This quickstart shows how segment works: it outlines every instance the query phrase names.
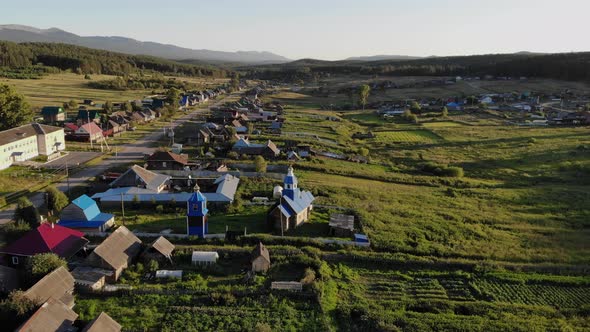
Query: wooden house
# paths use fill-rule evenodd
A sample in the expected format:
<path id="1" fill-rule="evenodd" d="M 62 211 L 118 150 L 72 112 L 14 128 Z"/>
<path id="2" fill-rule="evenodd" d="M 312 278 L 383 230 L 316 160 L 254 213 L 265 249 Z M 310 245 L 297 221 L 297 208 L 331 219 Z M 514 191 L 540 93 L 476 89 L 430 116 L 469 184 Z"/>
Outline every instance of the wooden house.
<path id="1" fill-rule="evenodd" d="M 50 299 L 41 305 L 31 317 L 14 331 L 19 332 L 70 332 L 76 330 L 73 324 L 79 316 L 72 309 L 60 301 L 54 299 Z"/>
<path id="2" fill-rule="evenodd" d="M 148 246 L 142 254 L 142 259 L 147 262 L 154 260 L 162 264 L 172 263 L 172 255 L 175 247 L 172 243 L 162 236 L 161 236 Z"/>
<path id="3" fill-rule="evenodd" d="M 118 280 L 124 269 L 128 267 L 135 258 L 141 251 L 142 241 L 124 226 L 121 226 L 111 234 L 87 257 L 86 261 L 87 265 L 108 270 L 113 272 L 112 277 L 106 281 L 111 282 Z"/>
<path id="4" fill-rule="evenodd" d="M 58 224 L 62 226 L 82 231 L 92 231 L 103 232 L 110 228 L 114 225 L 114 215 L 101 212 L 96 202 L 91 198 L 86 195 L 82 195 L 74 200 L 61 211 L 60 218 Z"/>
<path id="5" fill-rule="evenodd" d="M 42 304 L 50 299 L 59 300 L 70 308 L 73 308 L 74 304 L 74 295 L 73 295 L 75 283 L 74 278 L 67 268 L 62 266 L 49 273 L 26 291 L 23 294 L 24 297 L 32 301 L 38 305 Z"/>
<path id="6" fill-rule="evenodd" d="M 86 325 L 80 332 L 121 332 L 122 326 L 108 315 L 104 312 L 101 312 L 97 317 Z"/>
<path id="7" fill-rule="evenodd" d="M 267 272 L 270 268 L 270 257 L 268 249 L 260 242 L 259 242 L 252 252 L 251 255 L 251 268 L 252 272 Z"/>

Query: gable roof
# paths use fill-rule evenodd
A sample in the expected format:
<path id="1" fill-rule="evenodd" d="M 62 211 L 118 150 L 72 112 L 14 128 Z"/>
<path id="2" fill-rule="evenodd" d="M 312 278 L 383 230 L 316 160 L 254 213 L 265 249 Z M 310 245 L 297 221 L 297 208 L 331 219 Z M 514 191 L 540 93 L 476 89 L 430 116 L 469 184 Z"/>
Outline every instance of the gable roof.
<path id="1" fill-rule="evenodd" d="M 69 228 L 53 224 L 45 223 L 35 229 L 28 232 L 23 236 L 6 247 L 0 250 L 0 253 L 21 256 L 32 256 L 36 254 L 52 252 L 63 258 L 68 258 L 72 256 L 86 245 L 89 241 L 85 238 L 83 233 Z"/>
<path id="2" fill-rule="evenodd" d="M 188 155 L 184 154 L 185 155 L 173 153 L 169 151 L 157 151 L 148 157 L 148 161 L 167 161 L 176 162 L 181 164 L 184 165 L 188 164 Z"/>
<path id="3" fill-rule="evenodd" d="M 107 314 L 105 312 L 101 312 L 97 317 L 85 326 L 81 332 L 118 332 L 122 330 L 122 326 L 113 319 Z"/>
<path id="4" fill-rule="evenodd" d="M 51 133 L 56 131 L 63 130 L 63 128 L 57 127 L 34 123 L 35 124 L 28 124 L 18 127 L 6 130 L 0 132 L 0 146 L 21 140 L 29 137 Z"/>
<path id="5" fill-rule="evenodd" d="M 97 256 L 113 269 L 118 269 L 127 266 L 131 259 L 137 255 L 141 249 L 141 240 L 138 238 L 124 226 L 120 226 L 101 243 L 88 258 L 92 258 L 92 256 Z"/>
<path id="6" fill-rule="evenodd" d="M 161 236 L 151 244 L 150 247 L 154 249 L 163 255 L 168 258 L 170 258 L 175 247 L 172 243 L 162 236 Z"/>
<path id="7" fill-rule="evenodd" d="M 91 220 L 99 214 L 100 214 L 100 211 L 96 203 L 93 199 L 88 196 L 84 194 L 84 195 L 81 196 L 73 200 L 71 203 L 83 210 L 85 216 L 86 216 L 87 220 Z"/>
<path id="8" fill-rule="evenodd" d="M 21 332 L 51 331 L 60 332 L 75 331 L 72 325 L 79 316 L 70 308 L 59 300 L 49 300 L 42 305 L 29 319 L 14 331 Z"/>
<path id="9" fill-rule="evenodd" d="M 85 132 L 94 134 L 99 133 L 103 134 L 102 133 L 102 129 L 94 122 L 91 122 L 84 124 L 78 128 L 78 130 L 83 129 Z"/>
<path id="10" fill-rule="evenodd" d="M 70 307 L 73 307 L 74 299 L 72 294 L 74 289 L 74 278 L 66 267 L 61 266 L 45 276 L 34 285 L 27 290 L 23 295 L 30 300 L 38 304 L 44 303 L 50 299 L 58 300 L 64 303 Z"/>
<path id="11" fill-rule="evenodd" d="M 270 257 L 268 249 L 261 243 L 263 242 L 259 242 L 252 252 L 251 257 L 252 255 L 252 260 L 253 260 L 259 257 L 263 257 L 264 259 L 270 263 Z"/>
<path id="12" fill-rule="evenodd" d="M 167 182 L 170 178 L 169 176 L 153 172 L 146 169 L 138 165 L 134 165 L 124 173 L 110 184 L 111 187 L 120 187 L 137 186 L 137 180 L 141 180 L 147 189 L 155 190 L 157 191 L 159 187 Z"/>

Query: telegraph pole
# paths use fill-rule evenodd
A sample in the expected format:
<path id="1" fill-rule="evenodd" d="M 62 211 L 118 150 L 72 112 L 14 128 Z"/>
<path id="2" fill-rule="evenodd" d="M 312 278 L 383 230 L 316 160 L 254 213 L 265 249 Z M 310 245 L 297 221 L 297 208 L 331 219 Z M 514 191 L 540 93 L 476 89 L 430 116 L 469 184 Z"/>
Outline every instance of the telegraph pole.
<path id="1" fill-rule="evenodd" d="M 66 160 L 65 166 L 66 176 L 67 185 L 68 199 L 72 200 L 71 199 L 70 184 L 70 182 L 69 171 L 67 159 Z"/>

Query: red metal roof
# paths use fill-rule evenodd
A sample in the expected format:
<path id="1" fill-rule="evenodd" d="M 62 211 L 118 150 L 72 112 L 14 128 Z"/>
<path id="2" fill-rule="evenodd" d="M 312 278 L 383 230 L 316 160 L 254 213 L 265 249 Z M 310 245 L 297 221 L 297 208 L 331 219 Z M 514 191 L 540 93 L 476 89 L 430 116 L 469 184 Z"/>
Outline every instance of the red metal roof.
<path id="1" fill-rule="evenodd" d="M 82 248 L 89 241 L 83 237 L 84 233 L 65 227 L 57 225 L 52 225 L 45 223 L 35 229 L 28 232 L 22 237 L 0 251 L 7 254 L 25 256 L 32 256 L 36 254 L 51 252 L 65 258 L 69 258 Z"/>

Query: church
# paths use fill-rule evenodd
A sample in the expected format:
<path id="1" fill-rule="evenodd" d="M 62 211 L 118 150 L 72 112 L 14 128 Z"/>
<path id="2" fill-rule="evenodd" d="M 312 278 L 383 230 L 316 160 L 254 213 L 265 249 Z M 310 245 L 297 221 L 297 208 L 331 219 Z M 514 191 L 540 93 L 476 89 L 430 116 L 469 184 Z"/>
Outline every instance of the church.
<path id="1" fill-rule="evenodd" d="M 198 185 L 195 185 L 194 192 L 191 196 L 187 201 L 187 235 L 192 236 L 197 236 L 203 239 L 208 232 L 208 226 L 207 217 L 208 213 L 207 204 L 207 200 L 205 196 L 201 193 Z"/>
<path id="2" fill-rule="evenodd" d="M 311 212 L 313 207 L 312 203 L 315 198 L 309 191 L 303 191 L 298 188 L 298 180 L 294 174 L 293 169 L 290 165 L 287 175 L 284 178 L 284 187 L 278 186 L 274 188 L 274 197 L 279 199 L 279 203 L 270 211 L 269 217 L 273 226 L 276 230 L 284 232 L 297 227 L 309 220 Z"/>

